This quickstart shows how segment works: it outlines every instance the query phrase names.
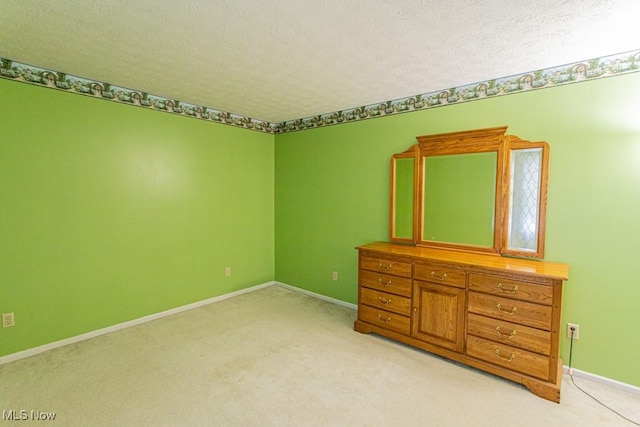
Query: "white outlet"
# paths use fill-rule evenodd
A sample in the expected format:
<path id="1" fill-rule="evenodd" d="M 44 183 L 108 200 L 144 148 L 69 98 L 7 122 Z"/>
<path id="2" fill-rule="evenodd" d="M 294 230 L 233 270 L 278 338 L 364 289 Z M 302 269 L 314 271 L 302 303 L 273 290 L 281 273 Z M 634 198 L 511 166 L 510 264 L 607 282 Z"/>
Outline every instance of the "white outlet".
<path id="1" fill-rule="evenodd" d="M 227 277 L 231 276 L 231 267 L 227 267 L 225 270 L 225 276 Z"/>
<path id="2" fill-rule="evenodd" d="M 332 274 L 332 280 L 334 281 L 338 281 L 338 272 L 334 271 Z"/>
<path id="3" fill-rule="evenodd" d="M 3 328 L 10 327 L 15 325 L 15 321 L 14 314 L 13 312 L 9 313 L 3 313 L 2 316 L 2 326 Z"/>
<path id="4" fill-rule="evenodd" d="M 572 332 L 573 334 L 573 339 L 578 340 L 579 338 L 579 329 L 580 329 L 579 325 L 570 323 L 567 323 L 567 337 L 570 338 L 572 337 Z"/>

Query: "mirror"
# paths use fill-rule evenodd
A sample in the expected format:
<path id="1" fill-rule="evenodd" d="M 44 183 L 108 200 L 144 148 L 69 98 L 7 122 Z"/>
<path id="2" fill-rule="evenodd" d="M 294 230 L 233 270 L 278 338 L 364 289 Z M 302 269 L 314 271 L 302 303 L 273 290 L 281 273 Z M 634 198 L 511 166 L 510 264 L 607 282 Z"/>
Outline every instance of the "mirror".
<path id="1" fill-rule="evenodd" d="M 549 149 L 547 143 L 525 141 L 515 136 L 505 135 L 507 126 L 492 128 L 417 137 L 418 143 L 405 152 L 393 155 L 391 162 L 391 196 L 390 235 L 392 241 L 416 244 L 425 247 L 443 248 L 517 256 L 542 258 L 544 253 L 544 240 Z"/>
<path id="2" fill-rule="evenodd" d="M 509 159 L 508 167 L 509 185 L 509 203 L 505 234 L 506 240 L 504 253 L 519 256 L 542 258 L 544 251 L 544 240 L 546 217 L 546 200 L 548 180 L 547 171 L 548 171 L 549 147 L 546 142 L 538 142 L 534 143 L 521 140 L 511 135 L 508 139 Z"/>
<path id="3" fill-rule="evenodd" d="M 413 242 L 414 238 L 416 217 L 415 215 L 416 183 L 416 167 L 417 155 L 416 146 L 413 146 L 404 153 L 393 155 L 391 161 L 391 207 L 390 236 L 393 241 L 404 242 Z"/>
<path id="4" fill-rule="evenodd" d="M 420 217 L 417 245 L 493 253 L 499 254 L 502 234 L 503 178 L 504 135 L 506 127 L 486 129 L 417 137 L 421 163 L 420 179 L 421 195 L 418 205 Z M 436 205 L 443 203 L 450 208 L 445 212 L 438 212 L 442 218 L 432 218 L 432 212 L 439 210 Z M 437 236 L 444 230 L 448 230 L 448 236 Z M 434 229 L 431 223 L 435 221 L 440 224 Z M 445 169 L 444 176 L 439 170 Z"/>
<path id="5" fill-rule="evenodd" d="M 458 242 L 466 245 L 492 247 L 494 234 L 495 200 L 497 154 L 496 152 L 424 157 L 424 184 L 422 241 L 447 242 Z"/>

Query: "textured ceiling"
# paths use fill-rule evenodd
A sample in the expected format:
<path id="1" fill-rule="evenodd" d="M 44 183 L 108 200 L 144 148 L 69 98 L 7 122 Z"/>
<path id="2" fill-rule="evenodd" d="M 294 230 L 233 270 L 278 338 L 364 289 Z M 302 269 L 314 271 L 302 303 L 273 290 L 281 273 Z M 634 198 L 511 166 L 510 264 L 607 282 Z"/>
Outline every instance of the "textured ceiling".
<path id="1" fill-rule="evenodd" d="M 0 57 L 274 123 L 365 105 L 637 49 L 640 45 L 640 0 L 421 0 L 119 0 L 99 1 L 77 0 L 0 0 Z"/>

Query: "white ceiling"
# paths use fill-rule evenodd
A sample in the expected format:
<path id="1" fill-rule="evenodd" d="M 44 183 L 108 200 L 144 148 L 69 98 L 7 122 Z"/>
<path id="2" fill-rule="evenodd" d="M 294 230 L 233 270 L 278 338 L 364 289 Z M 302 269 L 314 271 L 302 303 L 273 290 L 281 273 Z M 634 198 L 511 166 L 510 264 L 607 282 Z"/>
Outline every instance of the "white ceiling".
<path id="1" fill-rule="evenodd" d="M 240 115 L 276 123 L 361 106 L 628 51 L 640 48 L 640 0 L 191 0 L 54 0 L 0 0 L 0 57 Z"/>

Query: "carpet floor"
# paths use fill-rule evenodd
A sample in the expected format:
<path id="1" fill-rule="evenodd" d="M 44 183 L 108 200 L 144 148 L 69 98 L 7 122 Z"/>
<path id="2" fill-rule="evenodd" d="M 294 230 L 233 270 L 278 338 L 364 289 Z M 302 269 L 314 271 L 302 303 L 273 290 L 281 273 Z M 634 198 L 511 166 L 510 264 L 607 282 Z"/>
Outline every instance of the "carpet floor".
<path id="1" fill-rule="evenodd" d="M 353 310 L 278 286 L 271 286 L 205 306 L 60 348 L 0 366 L 0 408 L 5 419 L 10 415 L 26 417 L 25 425 L 30 424 L 35 413 L 55 413 L 55 424 L 67 426 L 211 425 L 220 426 L 542 426 L 617 426 L 632 425 L 601 406 L 575 388 L 569 377 L 565 377 L 560 404 L 549 402 L 534 395 L 520 385 L 374 335 L 364 335 L 352 331 L 356 314 Z M 577 383 L 628 417 L 640 421 L 640 396 L 577 377 Z"/>

